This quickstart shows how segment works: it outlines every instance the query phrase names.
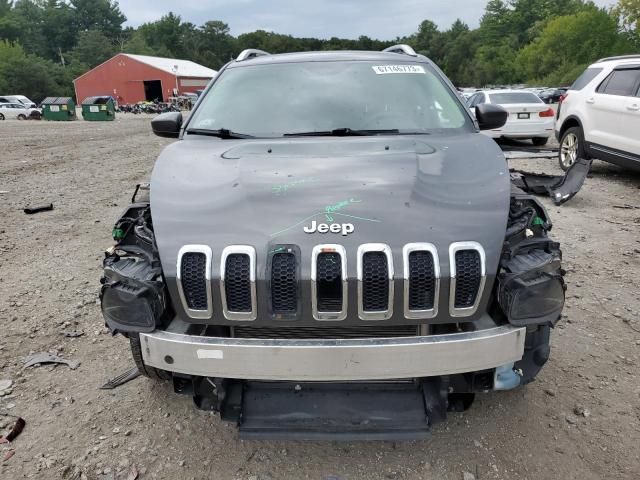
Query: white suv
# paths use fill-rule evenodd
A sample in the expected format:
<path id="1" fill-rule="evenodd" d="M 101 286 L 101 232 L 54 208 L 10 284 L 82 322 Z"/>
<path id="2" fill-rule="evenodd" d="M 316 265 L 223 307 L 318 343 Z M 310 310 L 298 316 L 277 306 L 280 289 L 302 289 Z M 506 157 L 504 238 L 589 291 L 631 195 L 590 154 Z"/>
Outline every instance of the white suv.
<path id="1" fill-rule="evenodd" d="M 602 59 L 589 67 L 576 81 L 562 99 L 558 109 L 555 133 L 560 143 L 559 161 L 561 169 L 566 170 L 579 158 L 596 158 L 628 168 L 640 169 L 640 54 Z"/>

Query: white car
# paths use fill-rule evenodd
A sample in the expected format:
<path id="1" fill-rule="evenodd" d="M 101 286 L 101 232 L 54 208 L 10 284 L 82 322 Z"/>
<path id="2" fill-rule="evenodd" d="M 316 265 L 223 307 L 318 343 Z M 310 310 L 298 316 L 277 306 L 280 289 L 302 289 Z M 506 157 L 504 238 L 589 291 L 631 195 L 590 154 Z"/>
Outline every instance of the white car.
<path id="1" fill-rule="evenodd" d="M 33 116 L 40 118 L 39 117 L 41 113 L 40 109 L 28 107 L 21 103 L 0 103 L 0 120 L 11 119 L 25 120 L 30 118 Z"/>
<path id="2" fill-rule="evenodd" d="M 490 90 L 477 92 L 467 100 L 468 107 L 474 112 L 477 105 L 484 103 L 496 104 L 506 109 L 509 114 L 507 122 L 504 126 L 498 129 L 484 131 L 484 133 L 494 138 L 531 139 L 534 145 L 541 146 L 546 144 L 550 136 L 553 135 L 555 111 L 549 107 L 535 94 L 529 91 L 521 90 Z"/>
<path id="3" fill-rule="evenodd" d="M 570 88 L 562 99 L 559 107 L 555 130 L 556 136 L 560 143 L 559 159 L 560 167 L 566 170 L 579 158 L 597 158 L 623 167 L 640 170 L 640 54 L 602 59 L 589 67 Z"/>

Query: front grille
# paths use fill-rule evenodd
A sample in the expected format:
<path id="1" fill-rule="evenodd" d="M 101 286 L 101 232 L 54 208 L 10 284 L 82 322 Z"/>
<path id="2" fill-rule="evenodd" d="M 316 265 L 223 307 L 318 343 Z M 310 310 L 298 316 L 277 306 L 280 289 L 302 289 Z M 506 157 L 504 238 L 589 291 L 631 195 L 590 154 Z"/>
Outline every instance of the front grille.
<path id="1" fill-rule="evenodd" d="M 362 281 L 362 285 L 363 295 L 362 299 L 363 305 L 364 312 L 376 312 L 387 311 L 389 308 L 389 288 L 388 261 L 385 252 L 367 252 L 363 254 Z"/>
<path id="2" fill-rule="evenodd" d="M 250 258 L 248 254 L 231 253 L 226 257 L 225 272 L 225 291 L 227 310 L 231 312 L 239 312 L 248 313 L 252 311 L 251 280 L 251 271 Z"/>
<path id="3" fill-rule="evenodd" d="M 314 327 L 280 327 L 276 328 L 262 327 L 237 327 L 233 328 L 233 337 L 238 338 L 273 339 L 348 339 L 371 338 L 382 338 L 405 337 L 417 336 L 419 333 L 418 326 L 354 326 L 350 327 L 346 326 Z"/>
<path id="4" fill-rule="evenodd" d="M 180 269 L 180 279 L 185 302 L 188 309 L 195 310 L 208 310 L 208 302 L 206 272 L 207 265 L 206 254 L 198 252 L 187 252 L 182 255 Z"/>
<path id="5" fill-rule="evenodd" d="M 436 280 L 433 256 L 431 252 L 425 251 L 414 251 L 409 254 L 409 260 L 408 264 L 409 270 L 408 274 L 409 282 L 408 302 L 409 310 L 419 311 L 422 310 L 430 310 L 434 308 L 435 300 L 435 292 Z"/>
<path id="6" fill-rule="evenodd" d="M 475 250 L 460 250 L 455 253 L 456 280 L 455 278 L 455 308 L 470 308 L 474 306 L 480 288 L 482 276 L 481 260 L 480 253 Z"/>
<path id="7" fill-rule="evenodd" d="M 317 310 L 320 312 L 339 312 L 342 310 L 343 300 L 342 277 L 342 260 L 340 254 L 336 252 L 323 252 L 318 255 L 317 260 L 317 275 L 316 279 L 317 299 Z"/>
<path id="8" fill-rule="evenodd" d="M 274 314 L 290 314 L 296 312 L 298 300 L 297 295 L 297 273 L 296 256 L 292 253 L 277 253 L 272 258 L 271 281 L 271 295 L 272 309 Z"/>

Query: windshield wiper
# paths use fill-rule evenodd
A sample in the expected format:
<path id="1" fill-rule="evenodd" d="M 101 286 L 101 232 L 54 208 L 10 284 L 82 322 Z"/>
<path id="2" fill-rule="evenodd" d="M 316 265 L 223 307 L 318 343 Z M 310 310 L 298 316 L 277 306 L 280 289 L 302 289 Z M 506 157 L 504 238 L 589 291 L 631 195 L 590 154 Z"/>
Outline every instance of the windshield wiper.
<path id="1" fill-rule="evenodd" d="M 331 130 L 323 131 L 298 132 L 292 133 L 285 133 L 283 137 L 306 136 L 368 136 L 390 134 L 398 134 L 400 133 L 398 129 L 383 129 L 377 130 L 371 129 L 355 130 L 347 127 L 345 128 L 339 128 Z"/>
<path id="2" fill-rule="evenodd" d="M 215 130 L 205 129 L 194 128 L 190 129 L 187 129 L 186 132 L 188 134 L 209 136 L 216 137 L 223 139 L 241 139 L 256 138 L 251 135 L 234 132 L 230 130 L 224 128 Z"/>

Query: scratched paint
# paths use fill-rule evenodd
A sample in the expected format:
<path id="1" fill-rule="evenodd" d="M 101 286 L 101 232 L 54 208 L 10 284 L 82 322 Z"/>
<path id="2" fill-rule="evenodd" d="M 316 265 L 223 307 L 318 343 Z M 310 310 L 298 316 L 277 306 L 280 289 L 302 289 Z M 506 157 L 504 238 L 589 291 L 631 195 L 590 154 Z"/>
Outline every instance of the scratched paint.
<path id="1" fill-rule="evenodd" d="M 342 210 L 352 204 L 357 203 L 362 203 L 361 201 L 353 198 L 349 198 L 351 199 L 341 201 L 335 204 L 326 206 L 325 209 L 325 217 L 328 222 L 334 222 L 333 214 L 338 212 Z"/>
<path id="2" fill-rule="evenodd" d="M 305 186 L 310 183 L 316 182 L 317 181 L 315 177 L 306 177 L 290 182 L 281 184 L 271 185 L 271 193 L 277 196 L 285 194 L 289 191 L 295 189 Z"/>

